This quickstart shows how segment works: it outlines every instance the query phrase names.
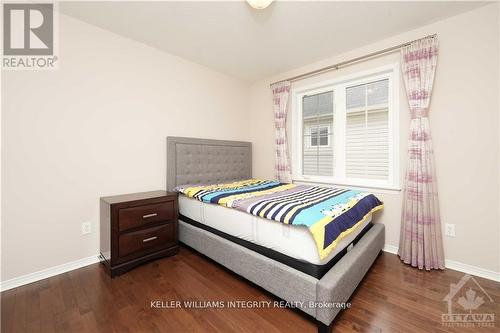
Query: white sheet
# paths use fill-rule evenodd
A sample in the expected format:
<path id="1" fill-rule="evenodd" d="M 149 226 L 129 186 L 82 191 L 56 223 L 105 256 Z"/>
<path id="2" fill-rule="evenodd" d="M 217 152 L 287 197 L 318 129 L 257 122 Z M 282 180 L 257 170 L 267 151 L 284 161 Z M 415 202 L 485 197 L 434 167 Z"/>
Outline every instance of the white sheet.
<path id="1" fill-rule="evenodd" d="M 274 250 L 299 260 L 306 261 L 313 264 L 321 265 L 326 263 L 342 250 L 349 245 L 371 220 L 371 216 L 354 232 L 342 239 L 334 250 L 321 261 L 313 238 L 307 227 L 303 226 L 293 226 L 262 218 L 233 209 L 214 204 L 207 204 L 181 194 L 179 196 L 179 210 L 180 214 L 211 227 L 231 235 Z"/>

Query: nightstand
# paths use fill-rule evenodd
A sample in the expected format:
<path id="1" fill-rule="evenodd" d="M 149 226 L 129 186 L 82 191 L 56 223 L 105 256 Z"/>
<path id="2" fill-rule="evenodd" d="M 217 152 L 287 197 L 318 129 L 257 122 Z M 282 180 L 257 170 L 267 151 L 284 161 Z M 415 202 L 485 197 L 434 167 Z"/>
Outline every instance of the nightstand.
<path id="1" fill-rule="evenodd" d="M 100 260 L 108 269 L 112 277 L 122 274 L 136 266 L 151 260 L 166 256 L 175 255 L 178 251 L 178 202 L 177 193 L 162 191 L 154 191 L 105 197 L 100 198 Z"/>

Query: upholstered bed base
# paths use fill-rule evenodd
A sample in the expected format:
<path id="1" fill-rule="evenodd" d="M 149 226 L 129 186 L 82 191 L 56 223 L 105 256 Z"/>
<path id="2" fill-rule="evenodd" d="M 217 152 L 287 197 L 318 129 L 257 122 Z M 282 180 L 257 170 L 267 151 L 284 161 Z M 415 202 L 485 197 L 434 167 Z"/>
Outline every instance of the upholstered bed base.
<path id="1" fill-rule="evenodd" d="M 310 306 L 317 303 L 327 304 L 347 302 L 349 298 L 356 288 L 382 249 L 384 242 L 384 226 L 380 224 L 375 224 L 346 255 L 319 280 L 279 262 L 204 230 L 179 220 L 179 240 L 183 243 L 284 300 L 296 304 L 304 301 L 304 306 L 298 308 L 317 320 L 320 331 L 328 330 L 334 318 L 340 311 L 340 307 Z"/>
<path id="2" fill-rule="evenodd" d="M 365 234 L 352 249 L 347 253 L 319 280 L 311 276 L 235 243 L 195 226 L 179 221 L 179 240 L 189 246 L 280 298 L 289 302 L 304 302 L 304 306 L 299 308 L 317 321 L 320 331 L 328 331 L 333 320 L 340 310 L 338 307 L 310 306 L 318 303 L 329 304 L 346 302 L 362 279 L 383 247 L 384 241 L 384 225 L 376 224 Z M 167 190 L 171 190 L 178 185 L 202 183 L 209 184 L 252 178 L 252 147 L 250 142 L 229 141 L 174 137 L 167 137 Z"/>

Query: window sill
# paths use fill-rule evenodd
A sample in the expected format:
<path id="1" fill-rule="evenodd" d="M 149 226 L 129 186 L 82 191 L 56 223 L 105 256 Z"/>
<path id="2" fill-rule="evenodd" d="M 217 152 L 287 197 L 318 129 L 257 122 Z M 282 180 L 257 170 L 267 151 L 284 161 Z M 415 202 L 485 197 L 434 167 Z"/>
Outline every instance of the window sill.
<path id="1" fill-rule="evenodd" d="M 347 188 L 380 193 L 388 193 L 395 194 L 401 192 L 402 189 L 398 186 L 385 185 L 381 184 L 371 184 L 352 182 L 347 181 L 345 182 L 333 180 L 326 178 L 307 177 L 303 177 L 293 176 L 292 179 L 293 183 L 297 183 L 315 185 L 323 185 L 345 187 Z"/>

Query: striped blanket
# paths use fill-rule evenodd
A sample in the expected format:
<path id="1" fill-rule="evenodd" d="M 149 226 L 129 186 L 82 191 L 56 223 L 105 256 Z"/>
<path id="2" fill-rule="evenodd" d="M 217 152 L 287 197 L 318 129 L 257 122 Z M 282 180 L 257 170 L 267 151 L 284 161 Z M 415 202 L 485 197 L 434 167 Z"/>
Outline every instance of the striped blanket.
<path id="1" fill-rule="evenodd" d="M 211 185 L 188 185 L 178 186 L 175 190 L 185 195 L 203 202 L 217 204 L 236 209 L 263 218 L 297 226 L 306 226 L 312 234 L 316 244 L 320 258 L 325 258 L 337 245 L 340 240 L 357 229 L 369 216 L 373 212 L 382 208 L 383 204 L 372 194 L 346 189 L 282 183 L 257 179 L 249 179 L 230 183 Z"/>

